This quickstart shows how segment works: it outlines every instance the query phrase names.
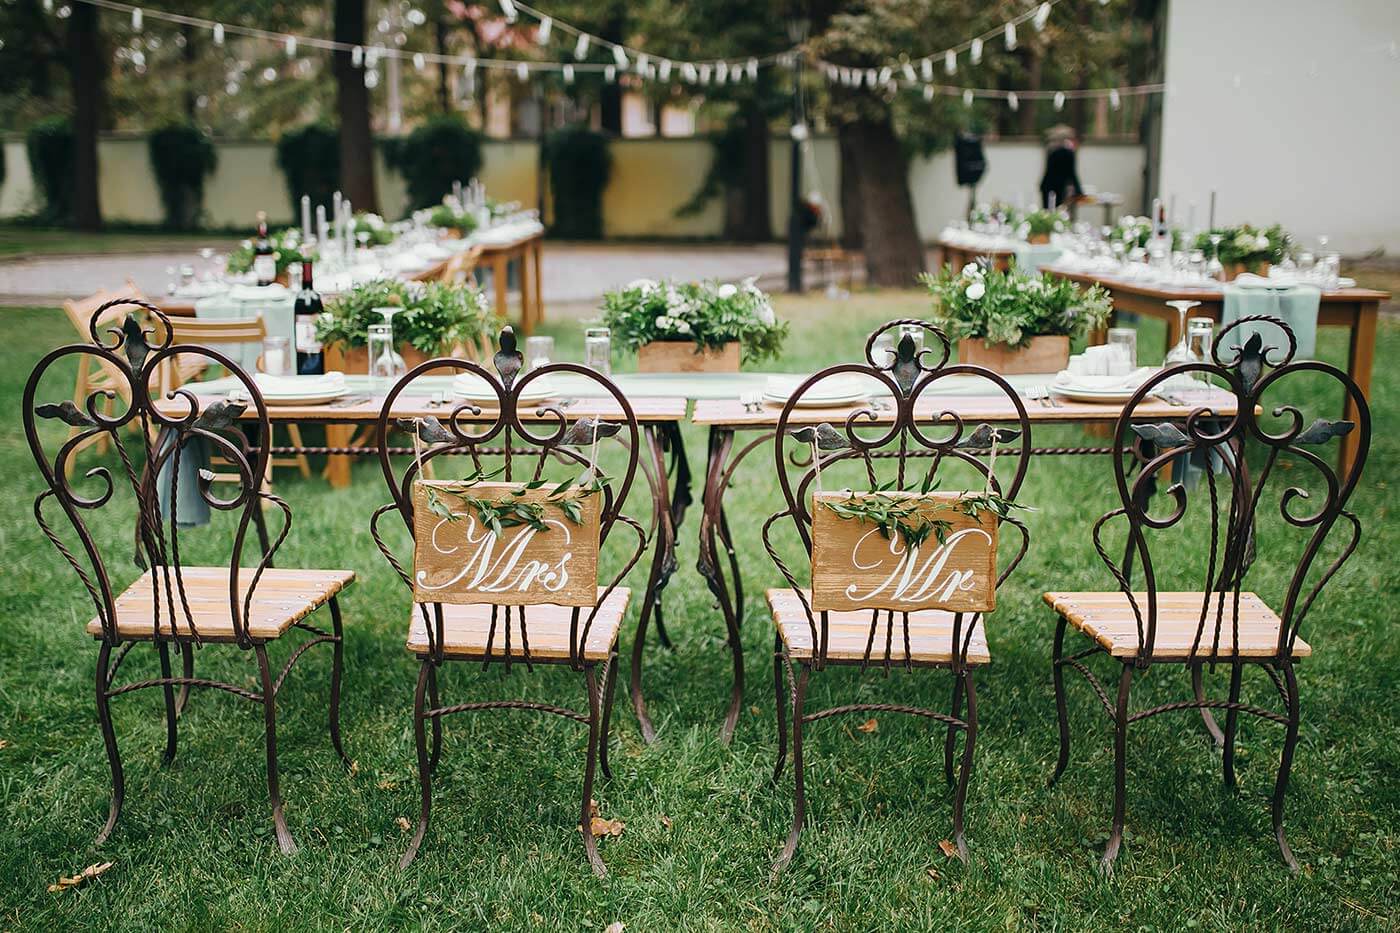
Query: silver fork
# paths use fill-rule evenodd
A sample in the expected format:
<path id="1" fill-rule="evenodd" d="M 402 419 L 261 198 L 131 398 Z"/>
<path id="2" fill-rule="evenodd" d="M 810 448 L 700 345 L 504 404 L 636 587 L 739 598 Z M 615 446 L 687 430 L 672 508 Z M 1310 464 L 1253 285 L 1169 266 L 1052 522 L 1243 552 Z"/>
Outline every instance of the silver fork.
<path id="1" fill-rule="evenodd" d="M 746 413 L 756 413 L 761 411 L 761 405 L 762 403 L 761 396 L 757 393 L 750 392 L 741 394 L 740 401 L 743 406 Z"/>
<path id="2" fill-rule="evenodd" d="M 1025 389 L 1025 396 L 1027 400 L 1039 402 L 1042 407 L 1048 407 L 1048 390 L 1043 386 L 1033 386 Z"/>

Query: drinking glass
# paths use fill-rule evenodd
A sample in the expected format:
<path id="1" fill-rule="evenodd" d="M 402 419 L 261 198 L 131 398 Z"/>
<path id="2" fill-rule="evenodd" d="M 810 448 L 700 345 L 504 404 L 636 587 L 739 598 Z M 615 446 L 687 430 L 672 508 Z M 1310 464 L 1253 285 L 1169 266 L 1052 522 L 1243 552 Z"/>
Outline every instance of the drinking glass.
<path id="1" fill-rule="evenodd" d="M 1187 315 L 1189 310 L 1199 305 L 1200 301 L 1188 300 L 1173 300 L 1166 303 L 1176 309 L 1179 316 L 1179 327 L 1180 341 L 1168 351 L 1164 360 L 1164 365 L 1169 366 L 1197 361 L 1197 357 L 1192 354 L 1187 335 Z"/>
<path id="2" fill-rule="evenodd" d="M 1331 252 L 1324 255 L 1320 264 L 1322 271 L 1322 287 L 1326 290 L 1334 290 L 1339 287 L 1340 279 L 1340 265 L 1341 257 L 1339 253 Z"/>
<path id="3" fill-rule="evenodd" d="M 591 327 L 585 329 L 584 342 L 584 365 L 607 377 L 611 375 L 611 348 L 610 329 L 603 327 Z"/>
<path id="4" fill-rule="evenodd" d="M 277 376 L 287 376 L 292 375 L 292 357 L 289 337 L 281 336 L 266 336 L 262 343 L 262 371 L 268 375 Z"/>
<path id="5" fill-rule="evenodd" d="M 526 357 L 526 364 L 529 370 L 537 369 L 550 364 L 555 353 L 555 342 L 553 336 L 531 336 L 526 339 L 525 353 Z"/>
<path id="6" fill-rule="evenodd" d="M 1107 345 L 1126 361 L 1127 372 L 1131 372 L 1137 368 L 1137 360 L 1136 329 L 1128 327 L 1113 327 L 1107 331 Z"/>
<path id="7" fill-rule="evenodd" d="M 403 359 L 396 351 L 392 325 L 388 323 L 370 325 L 368 329 L 368 372 L 373 388 L 377 393 L 387 391 L 397 379 L 404 374 L 406 367 Z"/>
<path id="8" fill-rule="evenodd" d="M 1199 361 L 1209 361 L 1213 344 L 1214 320 L 1208 317 L 1191 317 L 1187 325 L 1187 338 L 1188 348 L 1194 358 Z"/>
<path id="9" fill-rule="evenodd" d="M 1188 258 L 1189 271 L 1193 280 L 1199 280 L 1206 277 L 1206 264 L 1203 250 L 1194 249 L 1190 251 Z"/>
<path id="10" fill-rule="evenodd" d="M 1219 258 L 1219 247 L 1223 238 L 1223 234 L 1210 234 L 1209 238 L 1212 245 L 1212 254 L 1206 268 L 1206 274 L 1208 278 L 1223 282 L 1225 273 L 1223 265 Z"/>
<path id="11" fill-rule="evenodd" d="M 890 366 L 894 359 L 894 339 L 891 332 L 887 331 L 878 335 L 872 346 L 871 354 L 874 364 L 878 368 L 884 368 Z"/>

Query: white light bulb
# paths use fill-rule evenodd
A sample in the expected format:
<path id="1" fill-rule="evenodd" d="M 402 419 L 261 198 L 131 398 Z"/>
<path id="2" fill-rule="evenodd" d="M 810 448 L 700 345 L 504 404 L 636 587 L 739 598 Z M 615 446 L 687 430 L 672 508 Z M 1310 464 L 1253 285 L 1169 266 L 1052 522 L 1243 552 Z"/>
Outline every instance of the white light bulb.
<path id="1" fill-rule="evenodd" d="M 1121 105 L 1121 99 L 1119 91 L 1115 88 L 1110 90 L 1109 95 L 1109 102 L 1113 110 L 1118 110 Z"/>
<path id="2" fill-rule="evenodd" d="M 575 59 L 580 60 L 586 57 L 589 47 L 589 36 L 585 33 L 580 33 L 576 41 L 574 52 Z"/>
<path id="3" fill-rule="evenodd" d="M 970 61 L 974 64 L 980 63 L 982 59 L 984 45 L 983 40 L 979 38 L 971 40 L 969 51 Z"/>
<path id="4" fill-rule="evenodd" d="M 412 58 L 413 64 L 416 70 L 420 71 L 424 70 L 426 63 L 426 58 L 423 52 L 415 52 Z"/>
<path id="5" fill-rule="evenodd" d="M 1032 20 L 1034 27 L 1037 31 L 1042 31 L 1047 23 L 1051 12 L 1051 4 L 1048 2 L 1042 2 L 1036 11 Z"/>
<path id="6" fill-rule="evenodd" d="M 917 81 L 917 77 L 915 72 L 911 63 L 905 62 L 902 66 L 902 72 L 906 81 L 913 83 Z"/>
<path id="7" fill-rule="evenodd" d="M 750 58 L 746 64 L 746 70 L 749 80 L 756 80 L 758 74 L 759 64 L 757 58 Z"/>
<path id="8" fill-rule="evenodd" d="M 964 105 L 970 107 L 972 106 L 974 98 L 973 93 L 971 89 L 965 89 L 962 96 Z"/>
<path id="9" fill-rule="evenodd" d="M 1054 96 L 1053 101 L 1053 106 L 1056 111 L 1062 111 L 1066 98 L 1063 91 L 1057 91 Z"/>
<path id="10" fill-rule="evenodd" d="M 867 68 L 865 71 L 865 82 L 868 87 L 874 87 L 877 82 L 877 71 L 873 68 Z"/>
<path id="11" fill-rule="evenodd" d="M 944 69 L 947 74 L 954 74 L 957 68 L 956 59 L 956 53 L 951 50 L 945 52 L 944 61 Z"/>
<path id="12" fill-rule="evenodd" d="M 143 11 L 138 7 L 131 10 L 131 31 L 138 32 L 142 31 L 143 25 Z"/>
<path id="13" fill-rule="evenodd" d="M 1014 50 L 1017 46 L 1017 36 L 1015 23 L 1007 22 L 1004 28 L 1004 42 L 1008 50 Z"/>
<path id="14" fill-rule="evenodd" d="M 926 57 L 921 62 L 921 77 L 926 82 L 933 80 L 933 66 L 932 59 Z"/>
<path id="15" fill-rule="evenodd" d="M 615 44 L 612 48 L 612 56 L 618 68 L 625 69 L 629 67 L 629 59 L 623 47 Z"/>
<path id="16" fill-rule="evenodd" d="M 541 21 L 537 30 L 536 37 L 537 43 L 541 45 L 547 44 L 552 33 L 553 21 L 551 17 L 546 16 Z"/>
<path id="17" fill-rule="evenodd" d="M 357 45 L 352 48 L 351 53 L 351 65 L 357 68 L 362 66 L 364 58 L 364 51 L 363 47 Z"/>
<path id="18" fill-rule="evenodd" d="M 377 87 L 379 82 L 379 76 L 377 71 L 371 68 L 367 68 L 364 73 L 364 83 L 366 88 L 373 89 Z"/>
<path id="19" fill-rule="evenodd" d="M 715 78 L 718 85 L 723 85 L 727 83 L 729 75 L 729 67 L 727 62 L 722 61 L 716 64 Z"/>
<path id="20" fill-rule="evenodd" d="M 642 53 L 637 56 L 635 64 L 635 70 L 640 74 L 644 74 L 649 70 L 650 64 L 650 56 L 644 53 Z"/>
<path id="21" fill-rule="evenodd" d="M 284 46 L 286 57 L 291 58 L 295 58 L 297 53 L 297 40 L 295 36 L 288 36 L 285 41 Z"/>
<path id="22" fill-rule="evenodd" d="M 662 59 L 658 66 L 657 73 L 659 80 L 664 82 L 669 80 L 673 65 L 670 59 Z"/>
<path id="23" fill-rule="evenodd" d="M 681 65 L 682 78 L 688 83 L 695 83 L 698 79 L 698 73 L 694 63 L 686 62 Z"/>
<path id="24" fill-rule="evenodd" d="M 529 76 L 529 67 L 527 63 L 523 62 L 519 62 L 516 67 L 516 75 L 519 81 L 524 82 L 528 80 Z"/>
<path id="25" fill-rule="evenodd" d="M 222 23 L 217 23 L 213 26 L 212 33 L 212 41 L 217 46 L 223 46 L 225 39 L 224 28 Z"/>
<path id="26" fill-rule="evenodd" d="M 933 99 L 935 92 L 935 87 L 931 84 L 924 84 L 922 93 L 924 101 L 930 101 Z"/>
<path id="27" fill-rule="evenodd" d="M 1007 104 L 1012 111 L 1019 111 L 1019 97 L 1014 91 L 1007 94 Z"/>
<path id="28" fill-rule="evenodd" d="M 701 85 L 708 85 L 710 81 L 712 72 L 712 65 L 708 63 L 704 63 L 699 66 L 698 74 Z"/>
<path id="29" fill-rule="evenodd" d="M 499 4 L 503 15 L 508 23 L 514 23 L 518 17 L 518 13 L 514 3 L 510 0 L 499 0 Z"/>
<path id="30" fill-rule="evenodd" d="M 804 122 L 793 123 L 790 129 L 790 135 L 793 140 L 799 142 L 803 142 L 807 140 L 810 134 L 807 126 Z"/>
<path id="31" fill-rule="evenodd" d="M 880 68 L 878 75 L 877 83 L 883 85 L 888 83 L 892 75 L 892 69 L 888 66 Z"/>
<path id="32" fill-rule="evenodd" d="M 562 69 L 563 79 L 566 84 L 573 84 L 575 76 L 574 73 L 574 68 L 572 64 L 565 64 Z"/>

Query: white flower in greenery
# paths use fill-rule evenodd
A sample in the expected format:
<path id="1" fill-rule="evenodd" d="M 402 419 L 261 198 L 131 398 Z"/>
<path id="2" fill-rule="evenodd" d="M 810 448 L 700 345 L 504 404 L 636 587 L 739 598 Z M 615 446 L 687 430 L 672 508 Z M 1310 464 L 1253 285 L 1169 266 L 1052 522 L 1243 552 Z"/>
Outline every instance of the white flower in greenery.
<path id="1" fill-rule="evenodd" d="M 692 329 L 689 323 L 683 320 L 674 320 L 674 330 L 678 333 L 688 335 L 692 333 Z"/>
<path id="2" fill-rule="evenodd" d="M 1242 250 L 1249 251 L 1255 249 L 1256 238 L 1247 231 L 1242 231 L 1235 237 L 1235 246 Z"/>
<path id="3" fill-rule="evenodd" d="M 775 312 L 771 304 L 766 299 L 759 304 L 756 312 L 757 316 L 762 323 L 768 326 L 775 324 Z"/>
<path id="4" fill-rule="evenodd" d="M 1255 242 L 1255 248 L 1259 251 L 1267 251 L 1270 247 L 1270 242 L 1268 236 L 1261 233 L 1257 238 Z"/>
<path id="5" fill-rule="evenodd" d="M 965 296 L 970 300 L 979 300 L 986 294 L 986 287 L 984 283 L 980 281 L 975 281 L 967 286 L 965 290 Z"/>
<path id="6" fill-rule="evenodd" d="M 719 286 L 716 292 L 717 297 L 722 300 L 728 300 L 733 298 L 738 293 L 738 289 L 734 284 L 726 283 Z"/>
<path id="7" fill-rule="evenodd" d="M 961 276 L 965 278 L 973 278 L 980 279 L 984 276 L 984 271 L 981 265 L 976 262 L 970 262 L 963 267 L 961 271 Z"/>
<path id="8" fill-rule="evenodd" d="M 657 283 L 652 280 L 644 278 L 639 278 L 628 283 L 625 287 L 626 291 L 638 290 L 644 296 L 652 293 L 657 287 Z"/>

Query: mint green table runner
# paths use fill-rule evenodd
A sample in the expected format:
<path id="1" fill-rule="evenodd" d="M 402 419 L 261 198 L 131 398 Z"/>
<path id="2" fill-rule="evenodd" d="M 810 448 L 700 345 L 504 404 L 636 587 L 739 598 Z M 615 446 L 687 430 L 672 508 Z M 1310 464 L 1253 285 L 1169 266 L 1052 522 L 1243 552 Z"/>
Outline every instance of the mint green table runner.
<path id="1" fill-rule="evenodd" d="M 1229 283 L 1223 287 L 1224 297 L 1221 328 L 1243 317 L 1267 315 L 1279 318 L 1291 329 L 1297 341 L 1297 358 L 1309 358 L 1315 354 L 1317 324 L 1321 293 L 1318 287 L 1307 285 L 1280 287 L 1264 285 Z M 1267 324 L 1248 324 L 1234 330 L 1227 338 L 1227 346 L 1242 346 L 1255 332 L 1259 333 L 1265 345 L 1281 347 L 1287 342 L 1277 328 Z"/>

